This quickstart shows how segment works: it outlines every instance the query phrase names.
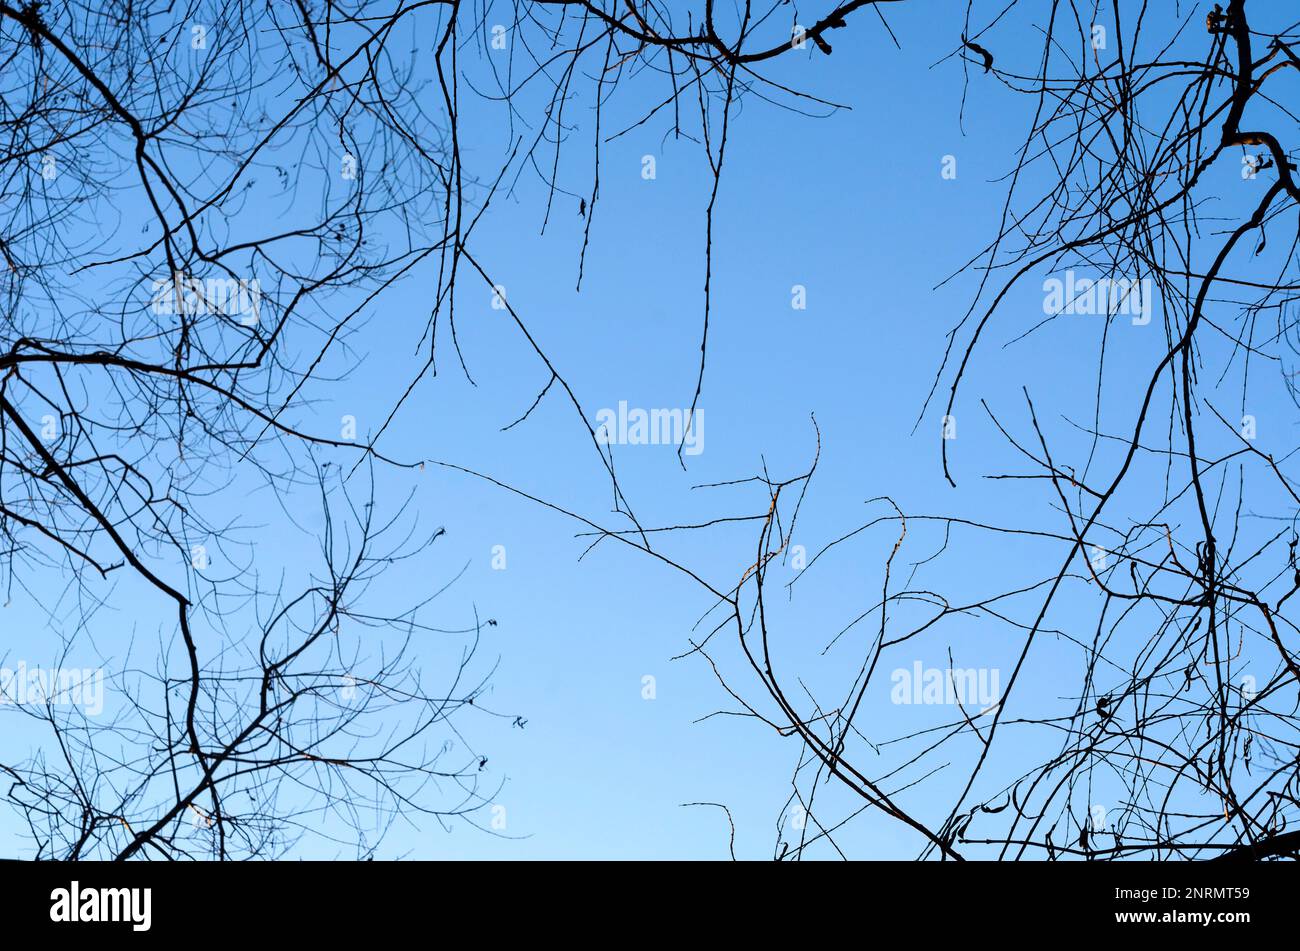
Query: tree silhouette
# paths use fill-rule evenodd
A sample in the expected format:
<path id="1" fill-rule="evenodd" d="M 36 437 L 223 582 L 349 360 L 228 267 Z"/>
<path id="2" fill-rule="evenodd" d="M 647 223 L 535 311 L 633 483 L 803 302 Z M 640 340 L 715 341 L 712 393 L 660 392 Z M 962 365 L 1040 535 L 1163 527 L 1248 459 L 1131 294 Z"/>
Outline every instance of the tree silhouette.
<path id="1" fill-rule="evenodd" d="M 1277 239 L 1300 203 L 1286 136 L 1300 29 L 1280 11 L 1236 0 L 1208 15 L 1051 4 L 1044 10 L 968 4 L 941 68 L 969 91 L 994 84 L 1025 98 L 1032 116 L 991 238 L 958 273 L 978 286 L 947 338 L 917 437 L 938 442 L 941 472 L 957 486 L 956 418 L 984 413 L 1004 438 L 1028 524 L 992 525 L 951 513 L 906 513 L 888 497 L 872 500 L 873 516 L 818 546 L 776 606 L 773 569 L 790 564 L 800 508 L 809 501 L 824 436 L 812 421 L 804 472 L 742 476 L 718 489 L 753 496 L 746 513 L 675 526 L 643 524 L 618 478 L 614 450 L 479 250 L 474 230 L 526 173 L 546 188 L 545 223 L 562 202 L 584 219 L 574 278 L 581 289 L 589 244 L 601 235 L 601 148 L 642 124 L 699 143 L 711 176 L 703 222 L 699 354 L 688 420 L 708 390 L 715 216 L 732 127 L 750 100 L 824 115 L 838 104 L 777 80 L 773 65 L 787 56 L 833 57 L 836 33 L 869 22 L 897 43 L 886 13 L 906 0 L 827 3 L 803 25 L 792 5 L 533 0 L 479 7 L 455 1 L 60 5 L 0 3 L 0 258 L 0 556 L 5 588 L 40 603 L 66 658 L 83 657 L 100 614 L 129 612 L 158 642 L 113 659 L 110 715 L 95 718 L 52 697 L 19 707 L 44 737 L 29 756 L 0 763 L 39 858 L 231 858 L 296 854 L 309 835 L 372 855 L 391 824 L 421 813 L 476 822 L 495 794 L 458 723 L 472 715 L 521 720 L 483 705 L 477 617 L 449 631 L 426 620 L 431 597 L 396 606 L 384 580 L 405 561 L 438 551 L 417 507 L 374 490 L 378 470 L 434 468 L 478 477 L 577 521 L 592 545 L 628 545 L 689 578 L 709 605 L 687 655 L 710 665 L 735 713 L 791 739 L 799 753 L 773 857 L 842 854 L 838 831 L 865 812 L 902 822 L 927 858 L 1258 858 L 1294 855 L 1298 775 L 1295 520 L 1290 448 L 1256 437 L 1251 395 L 1280 380 L 1295 394 L 1295 240 Z M 481 474 L 450 460 L 397 458 L 385 451 L 385 432 L 440 362 L 474 376 L 457 336 L 457 300 L 492 293 L 546 381 L 510 429 L 547 401 L 561 401 L 609 481 L 615 525 L 552 503 L 508 473 Z M 994 408 L 966 386 L 992 336 L 1049 335 L 1066 312 L 1101 315 L 1094 419 L 1059 421 L 1053 394 L 1025 391 L 1023 406 Z M 877 722 L 865 711 L 896 663 L 940 653 L 957 669 L 955 630 L 972 621 L 1011 653 L 997 701 L 936 722 Z M 417 278 L 430 308 L 414 361 L 392 369 L 403 393 L 365 434 L 320 412 L 378 336 L 366 314 L 396 288 Z M 848 678 L 834 697 L 814 697 L 789 649 L 805 576 L 879 535 L 877 587 L 824 642 Z M 231 503 L 257 494 L 293 525 L 311 498 L 319 561 L 294 573 L 262 572 L 250 552 L 275 536 L 230 518 Z M 1139 380 L 1110 368 L 1111 334 L 1128 322 L 1165 342 Z M 690 539 L 738 523 L 754 531 L 743 565 L 693 564 Z M 1011 303 L 1024 287 L 1068 271 L 1067 294 L 1029 320 Z M 509 125 L 506 153 L 484 157 L 463 140 L 481 110 Z M 970 589 L 962 569 L 987 550 L 1012 551 L 996 591 Z M 463 650 L 427 677 L 416 638 L 456 636 Z M 606 103 L 617 89 L 643 105 L 633 126 L 610 127 Z M 568 190 L 562 161 L 580 149 L 591 187 Z M 467 58 L 482 57 L 496 88 L 466 80 Z M 580 100 L 596 119 L 588 140 L 568 120 Z M 1025 697 L 1027 683 L 1047 677 L 1061 700 Z M 916 793 L 944 789 L 942 811 Z"/>

